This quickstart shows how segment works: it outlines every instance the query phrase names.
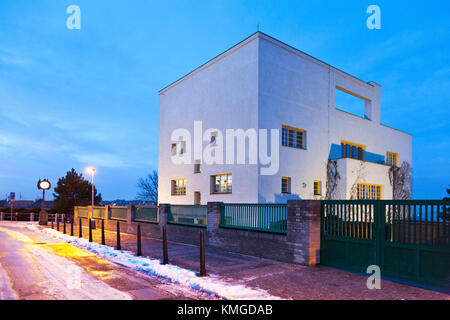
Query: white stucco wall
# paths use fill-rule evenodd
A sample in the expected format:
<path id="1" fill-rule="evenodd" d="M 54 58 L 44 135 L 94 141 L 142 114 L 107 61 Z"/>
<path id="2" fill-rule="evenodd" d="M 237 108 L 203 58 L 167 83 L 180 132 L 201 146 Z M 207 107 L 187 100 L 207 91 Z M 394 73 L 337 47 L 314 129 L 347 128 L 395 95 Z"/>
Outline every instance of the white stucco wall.
<path id="1" fill-rule="evenodd" d="M 240 129 L 257 128 L 257 99 L 258 75 L 257 60 L 258 46 L 257 37 L 251 37 L 227 53 L 216 58 L 192 74 L 182 79 L 160 92 L 159 120 L 159 184 L 158 203 L 187 204 L 194 204 L 194 192 L 200 191 L 202 204 L 212 201 L 219 201 L 236 203 L 249 202 L 257 202 L 257 165 L 211 165 L 201 164 L 201 174 L 194 174 L 194 165 L 176 165 L 172 163 L 171 144 L 171 133 L 178 128 L 185 128 L 193 132 L 194 120 L 203 120 L 203 131 L 212 128 L 221 130 L 225 136 L 225 129 Z M 233 185 L 233 194 L 210 194 L 211 186 L 210 179 L 211 175 L 232 173 Z M 187 179 L 186 196 L 171 196 L 171 183 L 172 179 Z M 203 141 L 203 148 L 209 143 Z M 224 162 L 227 155 L 224 149 Z M 192 157 L 192 163 L 196 160 Z"/>

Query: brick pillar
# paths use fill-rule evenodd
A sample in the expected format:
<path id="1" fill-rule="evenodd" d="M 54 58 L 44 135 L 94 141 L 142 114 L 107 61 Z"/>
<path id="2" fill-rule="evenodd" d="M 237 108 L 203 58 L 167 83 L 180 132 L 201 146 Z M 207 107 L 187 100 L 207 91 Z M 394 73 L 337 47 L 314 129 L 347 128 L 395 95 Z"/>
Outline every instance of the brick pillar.
<path id="1" fill-rule="evenodd" d="M 30 214 L 30 221 L 33 222 L 34 220 L 34 214 L 32 211 Z"/>
<path id="2" fill-rule="evenodd" d="M 170 208 L 170 204 L 159 204 L 159 210 L 158 217 L 159 225 L 161 229 L 167 224 L 167 218 Z"/>
<path id="3" fill-rule="evenodd" d="M 287 240 L 288 246 L 291 251 L 293 258 L 293 262 L 304 265 L 313 266 L 320 263 L 320 212 L 321 202 L 316 200 L 289 200 L 287 204 Z"/>
<path id="4" fill-rule="evenodd" d="M 207 220 L 206 241 L 208 245 L 210 245 L 215 246 L 213 245 L 218 245 L 218 239 L 215 237 L 216 233 L 219 229 L 220 219 L 220 215 L 222 202 L 208 202 L 207 205 Z"/>
<path id="5" fill-rule="evenodd" d="M 110 206 L 109 205 L 105 205 L 104 207 L 105 213 L 104 211 L 105 225 L 107 221 L 108 220 L 110 219 L 109 208 Z"/>
<path id="6" fill-rule="evenodd" d="M 3 220 L 1 221 L 5 220 L 5 215 L 4 217 L 5 213 L 3 212 L 1 212 L 0 215 L 0 220 Z"/>
<path id="7" fill-rule="evenodd" d="M 132 205 L 128 205 L 127 208 L 127 223 L 130 224 L 132 223 L 133 219 L 133 207 Z"/>

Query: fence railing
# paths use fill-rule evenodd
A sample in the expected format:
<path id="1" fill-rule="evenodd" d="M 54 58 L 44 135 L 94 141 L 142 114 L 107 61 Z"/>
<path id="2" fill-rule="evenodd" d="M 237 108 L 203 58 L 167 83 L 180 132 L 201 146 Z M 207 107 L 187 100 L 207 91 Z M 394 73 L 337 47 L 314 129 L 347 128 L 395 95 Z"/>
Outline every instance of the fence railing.
<path id="1" fill-rule="evenodd" d="M 450 203 L 437 200 L 428 200 L 424 201 L 416 200 L 384 200 L 379 202 L 367 200 L 361 201 L 344 201 L 335 200 L 323 202 L 324 217 L 323 230 L 325 236 L 351 238 L 359 240 L 373 240 L 376 220 L 381 219 L 378 223 L 384 227 L 385 241 L 392 243 L 421 244 L 435 246 L 450 246 Z"/>
<path id="2" fill-rule="evenodd" d="M 385 201 L 383 210 L 385 213 L 386 224 L 385 241 L 392 243 L 413 244 L 417 244 L 438 247 L 450 247 L 450 202 L 426 200 L 428 201 Z"/>
<path id="3" fill-rule="evenodd" d="M 78 217 L 83 218 L 89 218 L 90 216 L 90 211 L 88 206 L 84 207 L 79 206 L 78 209 Z"/>
<path id="4" fill-rule="evenodd" d="M 287 204 L 222 204 L 220 218 L 220 227 L 257 231 L 285 234 L 287 233 Z"/>
<path id="5" fill-rule="evenodd" d="M 207 205 L 170 205 L 167 220 L 168 223 L 194 226 L 205 227 L 207 219 Z"/>
<path id="6" fill-rule="evenodd" d="M 105 207 L 95 207 L 94 205 L 93 214 L 93 218 L 96 219 L 102 219 L 104 220 L 108 218 L 108 213 L 105 209 Z"/>
<path id="7" fill-rule="evenodd" d="M 110 206 L 109 209 L 110 219 L 113 220 L 127 221 L 127 207 L 125 206 Z"/>
<path id="8" fill-rule="evenodd" d="M 156 206 L 135 206 L 137 207 L 133 207 L 133 221 L 142 222 L 158 223 L 158 207 Z"/>

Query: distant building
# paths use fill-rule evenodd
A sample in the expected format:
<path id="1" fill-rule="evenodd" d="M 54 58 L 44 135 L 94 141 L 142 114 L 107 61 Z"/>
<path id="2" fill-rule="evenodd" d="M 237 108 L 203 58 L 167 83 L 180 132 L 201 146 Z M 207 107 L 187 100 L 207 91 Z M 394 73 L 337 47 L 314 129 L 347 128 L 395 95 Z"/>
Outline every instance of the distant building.
<path id="1" fill-rule="evenodd" d="M 15 200 L 17 201 L 13 201 L 13 207 L 16 208 L 24 208 L 28 209 L 29 208 L 33 208 L 33 204 L 36 203 L 32 200 Z M 9 201 L 8 206 L 11 206 L 11 202 L 10 203 Z"/>

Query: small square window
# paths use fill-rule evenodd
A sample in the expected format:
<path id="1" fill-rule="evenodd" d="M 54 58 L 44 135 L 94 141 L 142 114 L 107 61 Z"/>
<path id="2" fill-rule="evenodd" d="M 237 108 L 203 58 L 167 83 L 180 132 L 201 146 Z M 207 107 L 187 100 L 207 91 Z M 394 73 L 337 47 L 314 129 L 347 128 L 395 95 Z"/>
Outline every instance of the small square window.
<path id="1" fill-rule="evenodd" d="M 194 165 L 194 173 L 201 173 L 201 165 L 200 160 L 196 160 L 195 164 Z"/>
<path id="2" fill-rule="evenodd" d="M 172 143 L 171 147 L 171 151 L 172 155 L 173 156 L 177 154 L 177 143 Z"/>
<path id="3" fill-rule="evenodd" d="M 320 195 L 322 194 L 321 185 L 321 181 L 314 181 L 314 195 Z"/>
<path id="4" fill-rule="evenodd" d="M 216 146 L 217 144 L 217 138 L 218 132 L 216 131 L 214 132 L 212 132 L 211 135 L 210 143 L 212 146 Z"/>
<path id="5" fill-rule="evenodd" d="M 182 141 L 181 144 L 180 154 L 182 154 L 186 153 L 186 141 Z"/>
<path id="6" fill-rule="evenodd" d="M 291 193 L 291 178 L 289 177 L 282 177 L 281 184 L 281 191 L 283 194 L 287 194 Z"/>

